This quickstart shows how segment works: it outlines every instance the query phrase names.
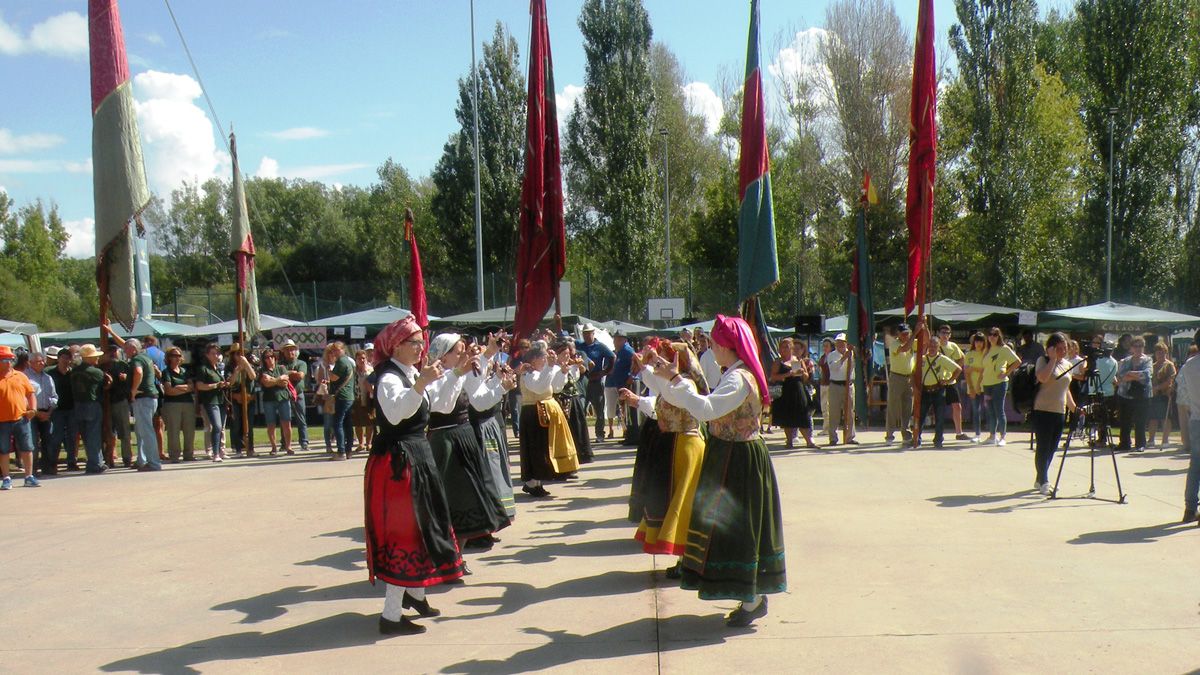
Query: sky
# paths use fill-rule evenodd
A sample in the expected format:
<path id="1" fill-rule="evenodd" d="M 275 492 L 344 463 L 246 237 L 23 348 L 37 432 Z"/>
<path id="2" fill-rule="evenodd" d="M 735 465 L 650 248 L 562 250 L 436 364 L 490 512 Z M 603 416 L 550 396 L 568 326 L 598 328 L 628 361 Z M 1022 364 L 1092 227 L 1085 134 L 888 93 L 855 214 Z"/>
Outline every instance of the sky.
<path id="1" fill-rule="evenodd" d="M 311 179 L 339 185 L 370 185 L 377 167 L 390 157 L 417 176 L 429 174 L 450 134 L 456 131 L 457 80 L 469 72 L 471 57 L 469 0 L 291 0 L 284 2 L 216 0 L 172 0 L 171 4 L 200 76 L 194 72 L 163 0 L 123 0 L 120 5 L 150 189 L 165 198 L 184 181 L 230 176 L 230 161 L 223 133 L 234 127 L 244 175 Z M 5 101 L 0 111 L 0 187 L 20 206 L 38 200 L 56 203 L 72 237 L 66 254 L 82 258 L 94 254 L 87 7 L 83 0 L 0 0 L 0 85 Z M 687 74 L 686 96 L 693 110 L 714 122 L 721 116 L 718 82 L 742 80 L 746 47 L 749 3 L 744 0 L 644 0 L 656 39 L 673 50 Z M 828 0 L 762 0 L 762 57 L 769 84 L 780 71 L 802 67 L 818 36 Z M 584 81 L 585 62 L 577 19 L 582 0 L 549 0 L 550 33 L 561 120 Z M 529 30 L 528 0 L 475 0 L 476 43 L 488 40 L 499 20 L 519 42 L 524 70 Z M 952 0 L 934 0 L 941 53 L 954 12 Z M 910 31 L 914 29 L 917 0 L 898 0 L 897 12 Z M 216 119 L 205 104 L 204 91 L 211 100 Z"/>

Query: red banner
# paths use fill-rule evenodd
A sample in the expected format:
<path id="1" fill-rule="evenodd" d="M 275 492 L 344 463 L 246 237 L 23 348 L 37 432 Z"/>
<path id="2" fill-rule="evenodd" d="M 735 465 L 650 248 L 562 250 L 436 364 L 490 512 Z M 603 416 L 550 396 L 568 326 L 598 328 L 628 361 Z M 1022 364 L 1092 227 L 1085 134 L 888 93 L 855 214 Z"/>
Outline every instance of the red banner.
<path id="1" fill-rule="evenodd" d="M 531 0 L 532 18 L 529 63 L 525 165 L 522 187 L 516 281 L 517 290 L 514 332 L 517 337 L 530 335 L 556 299 L 558 284 L 565 271 L 566 247 L 558 128 L 551 53 L 545 0 Z"/>
<path id="2" fill-rule="evenodd" d="M 414 216 L 411 209 L 405 209 L 405 240 L 409 243 L 410 261 L 410 305 L 409 309 L 418 325 L 424 329 L 428 327 L 427 303 L 423 280 L 423 274 L 417 240 L 414 229 Z"/>
<path id="3" fill-rule="evenodd" d="M 904 304 L 907 315 L 925 299 L 918 297 L 922 279 L 929 265 L 936 171 L 937 124 L 936 120 L 937 86 L 933 1 L 920 0 L 915 48 L 910 116 L 910 149 L 906 209 L 906 221 L 909 234 L 907 280 Z"/>

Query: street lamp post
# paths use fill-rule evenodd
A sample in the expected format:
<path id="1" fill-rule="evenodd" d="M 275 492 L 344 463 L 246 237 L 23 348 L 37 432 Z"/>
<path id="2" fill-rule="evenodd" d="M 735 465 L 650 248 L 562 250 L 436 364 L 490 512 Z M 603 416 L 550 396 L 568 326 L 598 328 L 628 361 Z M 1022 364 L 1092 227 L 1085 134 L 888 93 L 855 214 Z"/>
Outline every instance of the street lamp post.
<path id="1" fill-rule="evenodd" d="M 665 297 L 672 297 L 671 268 L 671 249 L 670 226 L 669 195 L 669 174 L 668 145 L 669 133 L 666 127 L 659 128 L 659 134 L 663 140 L 663 159 L 664 191 L 663 195 L 664 207 L 665 241 L 665 256 L 666 260 L 665 273 Z"/>
<path id="2" fill-rule="evenodd" d="M 1106 302 L 1112 303 L 1112 297 L 1113 215 L 1113 170 L 1115 159 L 1113 154 L 1114 118 L 1118 111 L 1117 107 L 1107 109 L 1109 125 L 1109 153 L 1108 158 L 1109 164 L 1107 210 L 1107 241 L 1106 274 Z"/>
<path id="3" fill-rule="evenodd" d="M 475 198 L 476 281 L 477 303 L 477 311 L 485 310 L 484 300 L 482 235 L 481 214 L 480 144 L 479 139 L 479 90 L 478 73 L 476 62 L 474 7 L 474 0 L 470 1 L 471 43 L 473 90 L 472 104 L 473 110 L 473 135 Z"/>

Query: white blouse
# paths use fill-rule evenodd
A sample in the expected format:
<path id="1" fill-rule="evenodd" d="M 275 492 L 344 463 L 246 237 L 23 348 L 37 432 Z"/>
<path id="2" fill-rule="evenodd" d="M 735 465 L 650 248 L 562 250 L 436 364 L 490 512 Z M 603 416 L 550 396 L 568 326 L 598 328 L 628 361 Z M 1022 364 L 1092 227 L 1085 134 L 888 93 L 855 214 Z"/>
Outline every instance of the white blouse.
<path id="1" fill-rule="evenodd" d="M 530 392 L 537 395 L 542 395 L 552 393 L 555 379 L 561 374 L 561 369 L 556 365 L 548 365 L 539 371 L 531 371 L 522 375 L 522 385 Z"/>
<path id="2" fill-rule="evenodd" d="M 451 371 L 426 387 L 423 393 L 417 391 L 414 387 L 406 385 L 398 375 L 392 372 L 383 373 L 376 384 L 376 397 L 388 422 L 395 425 L 417 413 L 423 400 L 430 400 L 431 408 L 444 398 L 448 389 L 455 389 L 454 384 L 450 382 L 450 378 L 460 380 Z M 392 361 L 414 384 L 420 373 L 415 367 L 401 363 L 393 358 Z M 450 398 L 452 409 L 457 393 L 457 389 Z"/>
<path id="3" fill-rule="evenodd" d="M 701 421 L 709 421 L 720 418 L 731 413 L 738 408 L 752 391 L 744 378 L 735 372 L 742 363 L 740 359 L 726 369 L 712 393 L 705 395 L 699 394 L 694 383 L 683 377 L 678 383 L 672 384 L 661 393 L 669 403 L 685 410 Z"/>
<path id="4" fill-rule="evenodd" d="M 498 404 L 505 396 L 505 392 L 501 378 L 493 372 L 492 365 L 494 359 L 486 359 L 482 365 L 480 374 L 476 374 L 472 371 L 465 376 L 464 390 L 468 392 L 471 405 L 476 411 L 483 411 L 491 408 Z"/>

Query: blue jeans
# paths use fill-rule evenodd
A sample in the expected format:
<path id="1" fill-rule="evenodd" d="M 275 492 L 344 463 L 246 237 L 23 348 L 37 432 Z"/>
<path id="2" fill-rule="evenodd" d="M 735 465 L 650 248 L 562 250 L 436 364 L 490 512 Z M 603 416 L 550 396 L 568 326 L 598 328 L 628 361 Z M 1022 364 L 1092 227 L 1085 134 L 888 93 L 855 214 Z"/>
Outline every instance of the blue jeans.
<path id="1" fill-rule="evenodd" d="M 11 448 L 14 444 L 19 453 L 32 452 L 33 443 L 29 418 L 22 417 L 17 420 L 8 422 L 0 422 L 0 454 L 9 454 Z"/>
<path id="2" fill-rule="evenodd" d="M 335 402 L 335 411 L 332 417 L 332 421 L 334 428 L 334 436 L 336 440 L 337 450 L 340 454 L 349 455 L 350 450 L 349 442 L 353 437 L 353 431 L 350 425 L 349 412 L 353 403 L 352 400 L 337 399 Z"/>
<path id="3" fill-rule="evenodd" d="M 49 464 L 51 471 L 56 470 L 59 454 L 65 445 L 68 466 L 72 468 L 77 462 L 77 445 L 76 440 L 77 428 L 73 409 L 57 409 L 52 412 L 51 419 L 51 436 L 49 448 L 50 459 Z"/>
<path id="4" fill-rule="evenodd" d="M 97 401 L 76 401 L 74 405 L 74 415 L 77 428 L 82 437 L 86 454 L 86 469 L 92 471 L 98 470 L 102 465 L 102 429 L 103 411 L 102 404 Z M 153 441 L 153 431 L 151 427 L 151 441 Z"/>
<path id="5" fill-rule="evenodd" d="M 1184 501 L 1186 507 L 1196 509 L 1198 504 L 1198 492 L 1200 492 L 1200 415 L 1193 414 L 1194 416 L 1189 423 L 1189 442 L 1190 460 L 1186 477 Z"/>
<path id="6" fill-rule="evenodd" d="M 293 429 L 299 430 L 297 438 L 302 449 L 306 449 L 309 443 L 308 434 L 308 426 L 306 417 L 305 392 L 297 392 L 297 399 L 291 402 L 291 418 Z"/>
<path id="7" fill-rule="evenodd" d="M 985 411 L 986 405 L 984 393 L 980 393 L 973 397 L 968 397 L 971 416 L 974 427 L 974 434 L 977 436 L 981 435 L 984 425 Z"/>
<path id="8" fill-rule="evenodd" d="M 1007 380 L 997 384 L 984 386 L 984 390 L 989 398 L 988 405 L 988 429 L 990 435 L 1005 437 L 1007 428 L 1007 420 L 1005 406 L 1007 390 L 1009 384 Z"/>
<path id="9" fill-rule="evenodd" d="M 222 412 L 222 406 L 218 404 L 202 405 L 203 413 L 208 421 L 210 428 L 211 445 L 210 450 L 214 458 L 220 456 L 223 451 L 224 429 L 224 420 Z"/>
<path id="10" fill-rule="evenodd" d="M 154 426 L 154 414 L 156 407 L 157 399 L 152 397 L 141 397 L 133 400 L 131 407 L 135 423 L 135 431 L 137 435 L 137 452 L 139 465 L 146 465 L 157 468 L 161 468 L 161 464 Z"/>

